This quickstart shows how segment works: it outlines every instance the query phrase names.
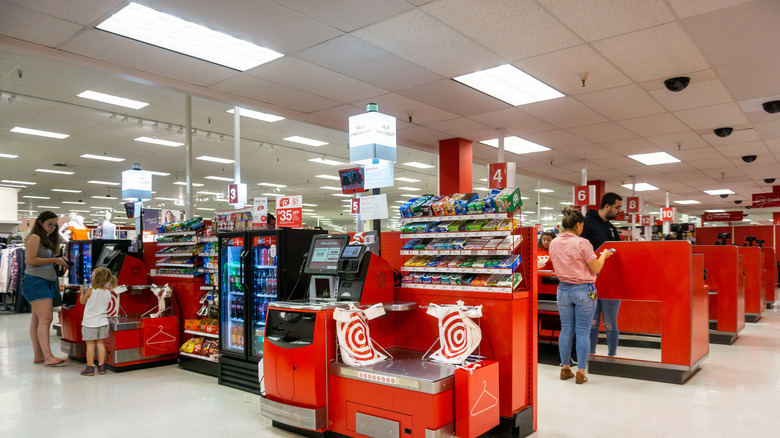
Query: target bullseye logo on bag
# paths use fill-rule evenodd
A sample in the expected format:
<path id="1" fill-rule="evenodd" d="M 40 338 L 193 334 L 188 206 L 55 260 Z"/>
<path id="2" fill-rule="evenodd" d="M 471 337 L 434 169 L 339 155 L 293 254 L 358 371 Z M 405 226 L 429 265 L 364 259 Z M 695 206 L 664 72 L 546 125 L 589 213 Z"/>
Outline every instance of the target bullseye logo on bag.
<path id="1" fill-rule="evenodd" d="M 364 310 L 358 308 L 351 302 L 348 309 L 334 309 L 333 319 L 337 321 L 336 328 L 341 358 L 344 363 L 353 366 L 367 366 L 385 360 L 388 356 L 377 351 L 370 337 L 367 321 L 385 314 L 384 308 L 380 302 Z"/>
<path id="2" fill-rule="evenodd" d="M 439 341 L 440 348 L 430 356 L 431 360 L 451 364 L 462 364 L 466 359 L 479 345 L 481 341 L 481 331 L 471 318 L 478 318 L 482 316 L 482 306 L 464 306 L 464 301 L 457 301 L 457 305 L 443 306 L 432 303 L 426 313 L 439 319 Z"/>

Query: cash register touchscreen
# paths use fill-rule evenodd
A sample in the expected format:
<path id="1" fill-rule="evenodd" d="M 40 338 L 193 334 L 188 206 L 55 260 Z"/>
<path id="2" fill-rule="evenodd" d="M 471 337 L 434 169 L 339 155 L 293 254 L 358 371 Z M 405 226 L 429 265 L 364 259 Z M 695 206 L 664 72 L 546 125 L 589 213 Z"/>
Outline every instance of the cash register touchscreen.
<path id="1" fill-rule="evenodd" d="M 342 252 L 349 242 L 349 235 L 315 235 L 311 244 L 307 261 L 303 271 L 307 274 L 310 274 L 309 295 L 310 298 L 335 298 L 338 287 L 338 262 Z"/>

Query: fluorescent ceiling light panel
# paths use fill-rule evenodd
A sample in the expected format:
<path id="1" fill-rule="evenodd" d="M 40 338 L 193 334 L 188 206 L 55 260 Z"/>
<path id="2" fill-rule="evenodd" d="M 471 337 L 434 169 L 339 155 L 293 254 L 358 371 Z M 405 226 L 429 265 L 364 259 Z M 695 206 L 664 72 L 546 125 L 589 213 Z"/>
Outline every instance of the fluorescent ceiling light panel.
<path id="1" fill-rule="evenodd" d="M 353 196 L 354 195 L 342 194 L 334 194 L 331 196 L 343 197 L 347 197 L 352 198 Z"/>
<path id="2" fill-rule="evenodd" d="M 180 200 L 176 198 L 159 197 L 155 197 L 154 200 L 172 201 L 175 202 Z"/>
<path id="3" fill-rule="evenodd" d="M 412 187 L 399 187 L 396 189 L 400 190 L 411 191 L 419 191 L 423 189 Z"/>
<path id="4" fill-rule="evenodd" d="M 24 198 L 33 199 L 51 199 L 50 197 L 42 196 L 26 195 L 22 197 Z"/>
<path id="5" fill-rule="evenodd" d="M 87 90 L 77 95 L 79 97 L 119 106 L 135 109 L 140 109 L 149 105 L 149 103 L 134 100 L 111 95 L 88 90 Z"/>
<path id="6" fill-rule="evenodd" d="M 540 207 L 541 210 L 553 210 L 553 208 L 551 207 Z"/>
<path id="7" fill-rule="evenodd" d="M 195 193 L 200 194 L 217 196 L 222 196 L 222 193 L 218 192 L 202 191 L 198 191 Z"/>
<path id="8" fill-rule="evenodd" d="M 403 165 L 422 169 L 427 169 L 432 168 L 435 166 L 422 163 L 411 161 L 413 162 L 409 162 L 403 163 Z"/>
<path id="9" fill-rule="evenodd" d="M 204 26 L 134 3 L 130 4 L 103 22 L 96 26 L 99 29 L 221 65 L 241 71 L 245 71 L 285 55 L 274 51 L 208 28 Z"/>
<path id="10" fill-rule="evenodd" d="M 276 193 L 261 193 L 261 195 L 268 196 L 279 197 L 283 197 L 287 195 Z"/>
<path id="11" fill-rule="evenodd" d="M 215 176 L 206 176 L 205 179 L 217 180 L 220 181 L 233 182 L 234 180 L 234 178 L 230 178 Z"/>
<path id="12" fill-rule="evenodd" d="M 83 191 L 79 190 L 63 189 L 52 189 L 51 191 L 57 192 L 72 193 L 80 193 Z"/>
<path id="13" fill-rule="evenodd" d="M 704 192 L 710 195 L 723 195 L 725 194 L 728 195 L 736 193 L 729 189 L 719 189 L 715 190 L 704 190 Z"/>
<path id="14" fill-rule="evenodd" d="M 214 211 L 217 209 L 212 208 L 198 207 L 194 208 L 197 210 L 208 211 Z"/>
<path id="15" fill-rule="evenodd" d="M 658 188 L 650 184 L 646 183 L 636 183 L 634 189 L 636 191 L 646 191 L 659 190 Z M 622 187 L 623 187 L 630 190 L 632 189 L 632 184 L 623 184 Z"/>
<path id="16" fill-rule="evenodd" d="M 302 203 L 302 206 L 315 207 L 319 206 L 317 205 L 319 204 Z"/>
<path id="17" fill-rule="evenodd" d="M 10 130 L 10 132 L 39 136 L 51 138 L 62 139 L 69 137 L 69 134 L 64 134 L 52 132 L 31 129 L 20 127 L 15 127 Z"/>
<path id="18" fill-rule="evenodd" d="M 317 147 L 329 144 L 328 143 L 321 141 L 307 138 L 298 136 L 293 136 L 289 137 L 283 138 L 283 140 L 302 144 Z"/>
<path id="19" fill-rule="evenodd" d="M 184 143 L 165 140 L 142 136 L 134 139 L 134 141 L 149 143 L 157 145 L 172 147 L 179 147 L 184 145 Z"/>
<path id="20" fill-rule="evenodd" d="M 515 154 L 524 154 L 551 150 L 549 148 L 515 136 L 504 137 L 504 149 Z M 493 139 L 489 140 L 479 142 L 481 143 L 498 149 L 499 139 Z"/>
<path id="21" fill-rule="evenodd" d="M 121 185 L 121 183 L 114 182 L 110 182 L 95 180 L 91 180 L 86 182 L 93 184 L 98 184 L 116 186 Z"/>
<path id="22" fill-rule="evenodd" d="M 54 170 L 46 169 L 38 168 L 40 169 L 35 169 L 36 172 L 49 173 L 53 174 L 72 175 L 76 173 L 74 172 L 66 171 Z"/>
<path id="23" fill-rule="evenodd" d="M 397 181 L 408 182 L 412 183 L 413 182 L 420 182 L 420 180 L 418 179 L 403 177 L 398 177 L 394 179 Z"/>
<path id="24" fill-rule="evenodd" d="M 62 208 L 59 206 L 55 206 L 39 205 L 38 208 L 56 209 Z"/>
<path id="25" fill-rule="evenodd" d="M 674 201 L 674 203 L 685 205 L 694 204 L 698 204 L 701 202 L 694 200 L 681 200 L 677 201 Z"/>
<path id="26" fill-rule="evenodd" d="M 85 205 L 86 203 L 87 202 L 77 201 L 63 201 L 60 203 L 65 204 L 81 205 Z"/>
<path id="27" fill-rule="evenodd" d="M 261 182 L 256 185 L 265 186 L 279 188 L 284 188 L 288 186 L 281 184 L 269 183 L 265 182 Z"/>
<path id="28" fill-rule="evenodd" d="M 103 155 L 84 154 L 79 157 L 84 158 L 99 160 L 115 162 L 121 162 L 126 160 L 123 158 L 112 157 Z"/>
<path id="29" fill-rule="evenodd" d="M 183 181 L 175 181 L 177 182 L 173 182 L 173 184 L 178 185 L 187 185 L 187 183 Z M 192 183 L 190 184 L 194 187 L 200 187 L 204 186 L 204 184 L 198 183 Z"/>
<path id="30" fill-rule="evenodd" d="M 416 198 L 420 196 L 416 194 L 415 194 L 401 194 L 399 195 L 403 197 Z"/>
<path id="31" fill-rule="evenodd" d="M 534 189 L 534 191 L 542 193 L 552 193 L 555 191 L 551 189 Z"/>
<path id="32" fill-rule="evenodd" d="M 721 213 L 726 211 L 722 209 L 712 209 L 710 210 L 705 210 L 705 212 L 712 213 Z"/>
<path id="33" fill-rule="evenodd" d="M 205 156 L 201 156 L 194 158 L 198 160 L 199 160 L 212 162 L 224 164 L 230 164 L 235 163 L 235 161 L 230 159 L 225 159 L 217 157 Z"/>
<path id="34" fill-rule="evenodd" d="M 284 120 L 284 117 L 264 113 L 243 108 L 239 108 L 239 115 L 241 116 L 268 122 L 274 122 Z M 234 114 L 234 108 L 226 111 L 228 113 Z"/>
<path id="35" fill-rule="evenodd" d="M 330 165 L 342 165 L 345 163 L 339 161 L 331 160 L 323 158 L 312 158 L 314 159 L 310 159 L 307 161 L 313 162 Z"/>
<path id="36" fill-rule="evenodd" d="M 659 152 L 655 153 L 651 153 L 632 155 L 628 155 L 628 157 L 643 164 L 648 165 L 655 165 L 673 163 L 680 162 L 680 160 L 665 152 Z"/>
<path id="37" fill-rule="evenodd" d="M 322 174 L 320 175 L 316 175 L 316 177 L 324 179 L 333 180 L 339 180 L 341 179 L 337 176 L 331 175 L 326 175 Z"/>
<path id="38" fill-rule="evenodd" d="M 566 96 L 510 64 L 500 66 L 452 78 L 455 80 L 488 95 L 514 106 L 523 105 L 562 97 Z"/>
<path id="39" fill-rule="evenodd" d="M 4 183 L 20 184 L 29 185 L 34 185 L 37 183 L 33 182 L 29 182 L 16 180 L 5 180 L 5 179 L 1 181 Z"/>
<path id="40" fill-rule="evenodd" d="M 119 197 L 107 196 L 91 196 L 92 199 L 98 199 L 113 200 L 117 200 L 118 198 Z"/>
<path id="41" fill-rule="evenodd" d="M 17 155 L 1 153 L 0 154 L 0 158 L 16 158 L 19 156 Z"/>
<path id="42" fill-rule="evenodd" d="M 326 190 L 330 190 L 339 191 L 343 190 L 339 187 L 329 186 L 321 186 L 320 188 Z"/>

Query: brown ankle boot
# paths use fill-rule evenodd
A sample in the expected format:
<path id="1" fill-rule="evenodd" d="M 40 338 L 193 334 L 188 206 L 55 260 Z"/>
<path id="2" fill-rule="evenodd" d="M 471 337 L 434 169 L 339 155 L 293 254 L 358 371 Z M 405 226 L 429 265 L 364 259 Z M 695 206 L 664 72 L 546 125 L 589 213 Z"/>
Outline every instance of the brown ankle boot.
<path id="1" fill-rule="evenodd" d="M 575 377 L 575 375 L 571 370 L 570 368 L 562 368 L 560 374 L 560 380 L 567 380 L 573 377 Z"/>
<path id="2" fill-rule="evenodd" d="M 588 379 L 585 374 L 584 372 L 577 372 L 576 375 L 575 383 L 578 384 L 582 384 L 588 381 Z"/>

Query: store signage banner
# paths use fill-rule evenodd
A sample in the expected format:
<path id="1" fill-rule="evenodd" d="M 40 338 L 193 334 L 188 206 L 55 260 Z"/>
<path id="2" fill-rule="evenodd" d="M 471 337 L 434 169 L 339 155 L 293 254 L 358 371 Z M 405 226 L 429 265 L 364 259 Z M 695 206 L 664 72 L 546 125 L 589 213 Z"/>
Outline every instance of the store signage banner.
<path id="1" fill-rule="evenodd" d="M 247 202 L 247 185 L 242 183 L 240 184 L 230 184 L 228 188 L 228 201 L 229 205 L 233 205 L 239 208 L 243 207 Z"/>
<path id="2" fill-rule="evenodd" d="M 702 222 L 722 222 L 743 221 L 743 211 L 729 211 L 727 212 L 706 212 L 702 214 L 701 218 Z"/>
<path id="3" fill-rule="evenodd" d="M 364 166 L 364 176 L 365 180 L 364 187 L 367 190 L 377 188 L 390 187 L 394 186 L 394 167 L 392 162 L 388 161 L 381 161 L 378 163 Z"/>
<path id="4" fill-rule="evenodd" d="M 365 192 L 364 183 L 364 171 L 363 167 L 359 167 L 342 170 L 339 170 L 339 176 L 343 195 L 344 194 Z"/>
<path id="5" fill-rule="evenodd" d="M 303 223 L 302 218 L 302 196 L 298 195 L 299 196 L 289 196 L 277 198 L 276 211 L 277 228 L 285 227 L 292 228 L 302 228 Z"/>
<path id="6" fill-rule="evenodd" d="M 365 196 L 360 198 L 359 205 L 361 219 L 364 220 L 387 219 L 389 217 L 386 193 L 374 196 Z"/>
<path id="7" fill-rule="evenodd" d="M 574 197 L 573 202 L 574 206 L 583 206 L 594 205 L 597 203 L 596 196 L 596 185 L 588 185 L 584 186 L 574 186 Z"/>
<path id="8" fill-rule="evenodd" d="M 639 213 L 640 211 L 640 205 L 641 205 L 639 197 L 627 197 L 626 200 L 626 205 L 625 212 L 630 213 Z"/>
<path id="9" fill-rule="evenodd" d="M 762 193 L 758 194 L 752 194 L 752 208 L 759 208 L 780 207 L 780 194 L 768 193 Z"/>
<path id="10" fill-rule="evenodd" d="M 515 180 L 516 166 L 516 162 L 506 162 L 502 163 L 494 163 L 488 164 L 488 173 L 489 189 L 497 189 L 512 188 L 516 187 Z"/>
<path id="11" fill-rule="evenodd" d="M 676 208 L 674 207 L 666 207 L 661 209 L 661 220 L 664 221 L 672 221 L 675 219 L 676 213 Z"/>
<path id="12" fill-rule="evenodd" d="M 263 227 L 267 226 L 268 204 L 268 197 L 256 197 L 253 201 L 253 205 L 252 216 L 254 225 Z"/>
<path id="13" fill-rule="evenodd" d="M 153 199 L 151 195 L 152 188 L 152 175 L 149 171 L 135 170 L 122 171 L 122 198 L 127 200 L 140 201 L 145 201 Z"/>
<path id="14" fill-rule="evenodd" d="M 349 118 L 349 138 L 350 162 L 368 165 L 373 163 L 373 159 L 396 162 L 396 121 L 394 117 L 376 112 L 366 112 Z"/>

